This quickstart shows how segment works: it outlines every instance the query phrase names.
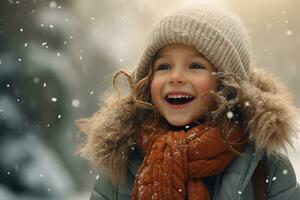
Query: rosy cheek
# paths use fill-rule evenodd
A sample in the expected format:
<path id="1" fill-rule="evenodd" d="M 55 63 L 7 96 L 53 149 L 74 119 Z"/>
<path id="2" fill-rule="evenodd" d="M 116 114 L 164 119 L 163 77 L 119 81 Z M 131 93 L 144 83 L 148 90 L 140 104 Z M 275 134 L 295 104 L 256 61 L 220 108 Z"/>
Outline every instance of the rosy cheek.
<path id="1" fill-rule="evenodd" d="M 214 86 L 212 82 L 211 81 L 206 79 L 207 80 L 200 81 L 197 83 L 197 87 L 198 91 L 203 92 L 213 89 L 213 85 Z"/>

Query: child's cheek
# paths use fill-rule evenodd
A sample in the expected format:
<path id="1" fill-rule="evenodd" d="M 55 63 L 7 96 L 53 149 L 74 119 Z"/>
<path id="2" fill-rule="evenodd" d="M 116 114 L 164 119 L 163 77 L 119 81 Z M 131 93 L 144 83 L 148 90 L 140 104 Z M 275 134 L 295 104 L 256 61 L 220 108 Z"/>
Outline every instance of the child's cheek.
<path id="1" fill-rule="evenodd" d="M 216 86 L 216 84 L 214 80 L 206 79 L 202 80 L 197 81 L 197 88 L 198 92 L 205 92 L 210 90 L 214 90 Z"/>

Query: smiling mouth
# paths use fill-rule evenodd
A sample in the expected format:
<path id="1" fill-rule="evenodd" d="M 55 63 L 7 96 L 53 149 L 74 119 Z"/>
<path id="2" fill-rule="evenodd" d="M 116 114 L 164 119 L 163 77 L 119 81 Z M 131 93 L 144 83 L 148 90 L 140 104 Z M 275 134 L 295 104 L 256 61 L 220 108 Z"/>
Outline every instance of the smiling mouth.
<path id="1" fill-rule="evenodd" d="M 193 96 L 183 95 L 169 95 L 171 96 L 167 96 L 165 99 L 169 104 L 174 105 L 182 105 L 190 102 L 195 99 Z"/>

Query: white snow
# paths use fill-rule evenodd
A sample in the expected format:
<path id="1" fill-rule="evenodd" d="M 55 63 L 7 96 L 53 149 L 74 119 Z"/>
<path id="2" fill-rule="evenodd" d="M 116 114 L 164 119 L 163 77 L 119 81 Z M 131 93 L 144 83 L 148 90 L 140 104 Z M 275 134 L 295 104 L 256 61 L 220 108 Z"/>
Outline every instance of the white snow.
<path id="1" fill-rule="evenodd" d="M 34 77 L 33 80 L 34 83 L 37 84 L 41 81 L 40 80 L 39 77 Z"/>
<path id="2" fill-rule="evenodd" d="M 74 99 L 73 101 L 72 99 L 72 106 L 76 108 L 80 106 L 80 101 L 78 99 Z"/>
<path id="3" fill-rule="evenodd" d="M 233 116 L 233 114 L 230 110 L 229 113 L 228 111 L 226 115 L 228 119 L 231 119 Z"/>
<path id="4" fill-rule="evenodd" d="M 58 99 L 54 97 L 52 97 L 51 100 L 53 102 L 57 102 Z"/>
<path id="5" fill-rule="evenodd" d="M 287 30 L 286 33 L 289 37 L 290 36 L 292 35 L 292 31 L 291 30 Z"/>

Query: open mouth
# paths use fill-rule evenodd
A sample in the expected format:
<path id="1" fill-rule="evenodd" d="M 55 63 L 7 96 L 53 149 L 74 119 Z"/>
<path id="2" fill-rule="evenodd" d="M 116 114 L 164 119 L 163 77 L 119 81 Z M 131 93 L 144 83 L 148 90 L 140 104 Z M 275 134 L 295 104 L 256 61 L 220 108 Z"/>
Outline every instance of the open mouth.
<path id="1" fill-rule="evenodd" d="M 165 100 L 170 104 L 175 105 L 182 105 L 190 102 L 195 99 L 193 96 L 185 95 L 170 95 L 166 96 Z"/>

